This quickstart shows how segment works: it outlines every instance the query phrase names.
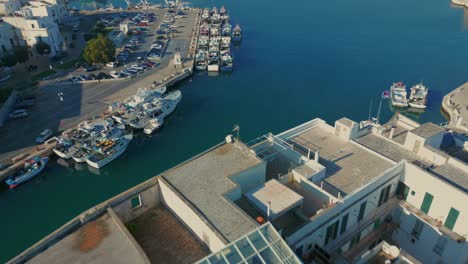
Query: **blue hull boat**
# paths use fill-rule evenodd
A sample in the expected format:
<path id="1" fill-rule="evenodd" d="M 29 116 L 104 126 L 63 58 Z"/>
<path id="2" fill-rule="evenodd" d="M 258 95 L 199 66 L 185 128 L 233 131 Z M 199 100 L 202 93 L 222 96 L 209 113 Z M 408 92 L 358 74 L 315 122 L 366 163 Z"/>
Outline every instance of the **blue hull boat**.
<path id="1" fill-rule="evenodd" d="M 48 156 L 44 158 L 38 157 L 37 156 L 25 161 L 24 167 L 13 175 L 9 176 L 5 181 L 5 183 L 10 187 L 8 188 L 12 189 L 25 182 L 33 178 L 39 174 L 45 167 L 49 160 Z"/>

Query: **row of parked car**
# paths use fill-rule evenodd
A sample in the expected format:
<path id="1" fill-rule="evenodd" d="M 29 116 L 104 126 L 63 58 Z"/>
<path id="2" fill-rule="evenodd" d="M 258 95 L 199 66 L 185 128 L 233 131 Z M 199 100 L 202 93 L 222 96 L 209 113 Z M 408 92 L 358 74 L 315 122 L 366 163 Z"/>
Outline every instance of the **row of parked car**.
<path id="1" fill-rule="evenodd" d="M 111 71 L 109 75 L 114 78 L 130 78 L 135 76 L 147 70 L 157 66 L 157 64 L 148 60 L 144 61 L 138 62 L 137 63 L 119 72 L 117 71 Z"/>
<path id="2" fill-rule="evenodd" d="M 31 96 L 25 96 L 20 98 L 16 101 L 14 108 L 12 112 L 10 112 L 9 117 L 11 119 L 24 118 L 30 115 L 26 109 L 33 107 L 36 101 L 35 102 L 35 97 Z"/>

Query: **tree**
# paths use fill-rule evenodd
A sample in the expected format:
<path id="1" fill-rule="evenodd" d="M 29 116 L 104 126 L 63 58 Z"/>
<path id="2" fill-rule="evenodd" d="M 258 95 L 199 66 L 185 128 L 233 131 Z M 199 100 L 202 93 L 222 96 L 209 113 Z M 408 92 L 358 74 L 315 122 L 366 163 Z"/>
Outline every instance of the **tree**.
<path id="1" fill-rule="evenodd" d="M 113 60 L 116 48 L 112 41 L 106 36 L 100 35 L 90 40 L 85 47 L 83 56 L 86 61 L 91 64 L 94 63 L 106 63 Z"/>
<path id="2" fill-rule="evenodd" d="M 26 46 L 16 46 L 14 49 L 14 55 L 16 58 L 18 63 L 22 63 L 26 62 L 29 58 L 29 55 L 28 50 Z"/>
<path id="3" fill-rule="evenodd" d="M 49 45 L 46 43 L 41 41 L 36 44 L 36 48 L 37 52 L 41 55 L 50 54 L 51 50 Z"/>
<path id="4" fill-rule="evenodd" d="M 18 62 L 16 58 L 13 54 L 9 53 L 5 53 L 3 57 L 1 58 L 2 64 L 8 67 L 10 67 L 14 66 Z"/>

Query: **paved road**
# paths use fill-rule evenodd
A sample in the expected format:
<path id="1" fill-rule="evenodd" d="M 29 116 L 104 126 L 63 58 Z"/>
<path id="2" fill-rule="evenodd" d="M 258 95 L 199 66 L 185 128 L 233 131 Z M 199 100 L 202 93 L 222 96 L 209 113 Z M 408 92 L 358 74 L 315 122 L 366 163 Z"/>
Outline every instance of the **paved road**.
<path id="1" fill-rule="evenodd" d="M 77 83 L 73 84 L 69 82 L 57 83 L 39 88 L 36 92 L 36 105 L 30 110 L 31 114 L 28 118 L 8 121 L 0 131 L 0 160 L 13 156 L 20 149 L 35 146 L 34 138 L 47 127 L 56 131 L 62 131 L 91 117 L 98 115 L 107 109 L 109 104 L 120 101 L 134 94 L 138 88 L 151 86 L 154 81 L 159 81 L 173 74 L 172 54 L 177 47 L 184 57 L 187 53 L 191 34 L 195 19 L 195 11 L 191 11 L 190 15 L 182 21 L 175 22 L 184 26 L 179 29 L 183 32 L 176 34 L 168 47 L 166 55 L 163 59 L 161 65 L 134 78 L 130 79 L 101 81 L 100 83 Z"/>

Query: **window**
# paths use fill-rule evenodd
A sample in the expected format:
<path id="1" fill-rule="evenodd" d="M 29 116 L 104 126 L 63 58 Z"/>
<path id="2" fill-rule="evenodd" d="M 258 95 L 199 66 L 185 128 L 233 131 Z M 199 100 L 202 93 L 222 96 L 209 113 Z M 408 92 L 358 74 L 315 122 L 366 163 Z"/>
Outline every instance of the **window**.
<path id="1" fill-rule="evenodd" d="M 415 196 L 416 192 L 413 190 L 412 192 L 411 190 L 411 195 L 414 196 Z"/>
<path id="2" fill-rule="evenodd" d="M 366 201 L 362 203 L 360 207 L 358 218 L 358 221 L 361 221 L 363 219 L 365 211 L 366 205 Z"/>
<path id="3" fill-rule="evenodd" d="M 453 230 L 454 227 L 457 219 L 459 215 L 459 211 L 453 208 L 451 208 L 449 212 L 448 216 L 444 224 L 444 226 L 451 230 Z"/>
<path id="4" fill-rule="evenodd" d="M 417 239 L 419 239 L 423 228 L 423 223 L 418 219 L 417 219 L 414 226 L 412 231 L 411 234 L 411 235 Z"/>
<path id="5" fill-rule="evenodd" d="M 409 187 L 402 182 L 399 182 L 397 188 L 396 193 L 399 199 L 402 199 L 406 201 L 409 193 Z"/>
<path id="6" fill-rule="evenodd" d="M 433 197 L 431 194 L 426 192 L 424 199 L 421 206 L 420 210 L 427 214 L 429 213 L 430 207 L 432 203 Z"/>
<path id="7" fill-rule="evenodd" d="M 390 192 L 391 186 L 392 185 L 387 185 L 389 186 L 384 187 L 381 191 L 378 203 L 378 206 L 380 206 L 388 200 Z"/>
<path id="8" fill-rule="evenodd" d="M 340 235 L 344 233 L 346 231 L 348 218 L 349 216 L 349 214 L 345 214 L 347 215 L 343 216 L 340 230 Z"/>
<path id="9" fill-rule="evenodd" d="M 134 209 L 142 206 L 142 204 L 141 195 L 138 195 L 131 199 L 131 208 Z"/>
<path id="10" fill-rule="evenodd" d="M 441 236 L 440 236 L 437 241 L 433 248 L 433 251 L 437 254 L 441 256 L 442 256 L 443 252 L 444 251 L 447 240 L 445 237 Z"/>
<path id="11" fill-rule="evenodd" d="M 331 225 L 327 227 L 325 241 L 325 245 L 327 245 L 329 241 L 330 241 L 334 240 L 337 236 L 338 232 L 339 220 L 338 220 Z"/>
<path id="12" fill-rule="evenodd" d="M 33 24 L 30 25 L 32 26 L 30 27 L 35 28 L 35 25 Z"/>

